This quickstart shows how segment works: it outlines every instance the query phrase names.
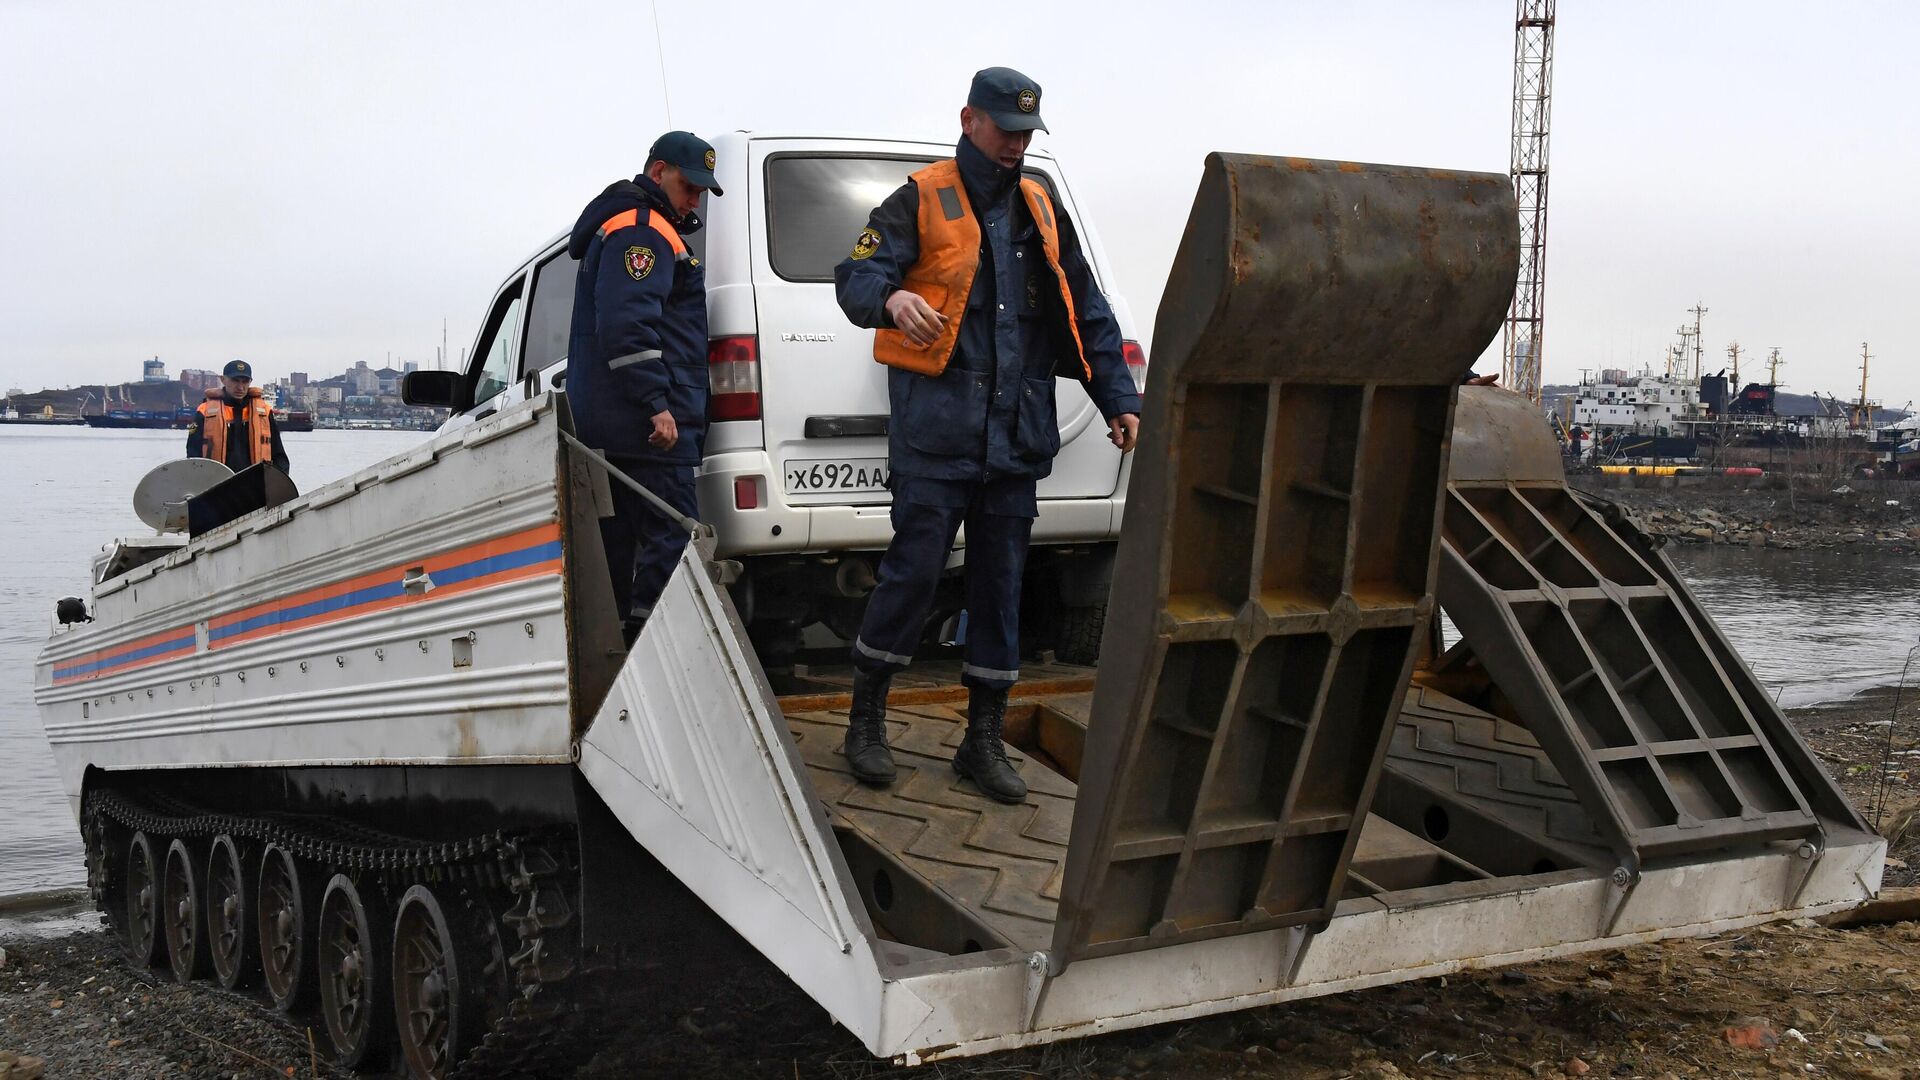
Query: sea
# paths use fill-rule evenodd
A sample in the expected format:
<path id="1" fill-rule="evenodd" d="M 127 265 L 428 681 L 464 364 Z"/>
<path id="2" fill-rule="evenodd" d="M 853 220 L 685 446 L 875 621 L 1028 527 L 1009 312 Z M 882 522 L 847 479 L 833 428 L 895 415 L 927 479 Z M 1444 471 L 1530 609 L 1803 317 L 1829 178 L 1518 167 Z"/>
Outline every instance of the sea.
<path id="1" fill-rule="evenodd" d="M 91 556 L 114 538 L 148 532 L 132 511 L 133 489 L 148 469 L 184 454 L 182 432 L 0 426 L 0 542 L 5 567 L 0 572 L 0 896 L 84 885 L 81 845 L 70 805 L 61 789 L 33 702 L 33 663 L 50 630 L 55 602 L 60 596 L 86 596 Z M 1843 699 L 1863 689 L 1895 683 L 1920 644 L 1920 559 L 1866 552 L 1677 546 L 1668 550 L 1706 608 L 1784 708 Z M 316 487 L 408 450 L 428 436 L 421 432 L 317 431 L 284 435 L 295 483 L 304 490 Z M 1907 685 L 1920 687 L 1920 660 L 1916 660 Z"/>

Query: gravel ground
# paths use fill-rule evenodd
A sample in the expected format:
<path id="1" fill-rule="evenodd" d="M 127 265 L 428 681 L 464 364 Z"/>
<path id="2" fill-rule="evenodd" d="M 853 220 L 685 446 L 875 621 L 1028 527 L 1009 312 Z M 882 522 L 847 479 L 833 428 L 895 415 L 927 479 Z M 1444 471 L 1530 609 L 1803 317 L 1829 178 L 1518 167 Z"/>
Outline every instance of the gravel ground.
<path id="1" fill-rule="evenodd" d="M 923 1068 L 911 1074 L 922 1078 L 1265 1077 L 1287 1080 L 1394 1080 L 1401 1077 L 1803 1077 L 1920 1078 L 1920 923 L 1833 930 L 1806 921 L 1706 939 L 1672 942 L 1504 970 L 1423 981 Z M 129 968 L 112 937 L 68 913 L 0 922 L 0 1049 L 45 1056 L 50 1080 L 103 1077 L 344 1077 L 326 1064 L 325 1035 L 272 1011 L 256 997 L 175 984 L 163 973 Z M 670 961 L 634 973 L 627 1021 L 600 1034 L 605 1047 L 575 1080 L 660 1076 L 707 1078 L 864 1078 L 897 1071 L 878 1061 L 738 940 L 703 944 L 697 969 Z M 1916 769 L 1920 746 L 1909 734 L 1888 741 L 1890 694 L 1876 691 L 1839 705 L 1794 711 L 1794 719 L 1856 804 L 1868 806 L 1877 776 L 1889 780 L 1883 822 L 1894 843 L 1886 883 L 1912 883 L 1920 860 Z M 1903 697 L 1896 732 L 1912 732 L 1920 718 L 1920 694 Z M 683 973 L 718 973 L 696 983 Z"/>

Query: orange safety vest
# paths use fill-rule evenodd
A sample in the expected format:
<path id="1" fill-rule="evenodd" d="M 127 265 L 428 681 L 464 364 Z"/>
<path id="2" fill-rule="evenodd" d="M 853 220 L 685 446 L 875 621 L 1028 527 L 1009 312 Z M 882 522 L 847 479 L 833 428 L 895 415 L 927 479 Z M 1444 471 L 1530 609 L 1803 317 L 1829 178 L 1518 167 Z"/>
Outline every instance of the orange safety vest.
<path id="1" fill-rule="evenodd" d="M 229 427 L 234 421 L 234 407 L 227 404 L 221 389 L 209 389 L 206 393 L 207 400 L 197 408 L 202 417 L 202 456 L 225 464 L 227 459 L 227 436 Z M 245 412 L 251 465 L 271 461 L 271 406 L 266 403 L 259 389 L 250 387 L 246 399 L 240 407 Z"/>
<path id="2" fill-rule="evenodd" d="M 911 174 L 919 190 L 918 224 L 919 256 L 906 273 L 902 288 L 919 295 L 946 318 L 943 331 L 929 346 L 914 345 L 901 330 L 881 328 L 875 332 L 874 357 L 880 363 L 928 376 L 938 376 L 945 370 L 957 342 L 966 305 L 979 264 L 981 229 L 971 210 L 956 160 L 947 158 Z M 1093 377 L 1080 336 L 1073 296 L 1060 260 L 1059 234 L 1051 200 L 1040 182 L 1024 176 L 1018 183 L 1042 239 L 1045 257 L 1056 277 L 1079 364 L 1087 381 Z"/>

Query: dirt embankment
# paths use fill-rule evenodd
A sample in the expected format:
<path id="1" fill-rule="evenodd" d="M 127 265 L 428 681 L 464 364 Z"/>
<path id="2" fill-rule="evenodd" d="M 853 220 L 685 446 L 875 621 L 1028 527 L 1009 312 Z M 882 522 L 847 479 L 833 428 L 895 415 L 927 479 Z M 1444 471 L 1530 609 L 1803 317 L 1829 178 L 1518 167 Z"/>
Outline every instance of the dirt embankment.
<path id="1" fill-rule="evenodd" d="M 922 1068 L 914 1078 L 1260 1078 L 1310 1080 L 1481 1077 L 1829 1077 L 1920 1078 L 1920 922 L 1833 930 L 1804 920 L 1706 939 L 1664 943 L 1493 972 L 1470 973 Z M 45 1056 L 48 1078 L 345 1077 L 326 1063 L 325 1036 L 277 1014 L 254 997 L 175 985 L 163 972 L 131 969 L 108 934 L 93 930 L 61 936 L 0 937 L 0 1049 Z M 869 1078 L 891 1073 L 764 961 L 736 942 L 685 964 L 661 964 L 634 972 L 622 1005 L 628 1019 L 599 1035 L 606 1047 L 574 1080 L 666 1076 L 705 1080 L 757 1078 Z M 1911 883 L 1920 864 L 1919 787 L 1920 695 L 1909 691 L 1895 708 L 1890 691 L 1792 714 L 1814 750 L 1871 821 L 1884 800 L 1883 827 L 1893 839 L 1887 884 Z"/>
<path id="2" fill-rule="evenodd" d="M 1841 548 L 1851 546 L 1907 554 L 1920 554 L 1920 483 L 1887 481 L 1862 482 L 1862 488 L 1800 490 L 1707 483 L 1685 486 L 1611 486 L 1596 476 L 1574 477 L 1575 488 L 1622 505 L 1652 534 L 1680 542 L 1780 548 Z"/>

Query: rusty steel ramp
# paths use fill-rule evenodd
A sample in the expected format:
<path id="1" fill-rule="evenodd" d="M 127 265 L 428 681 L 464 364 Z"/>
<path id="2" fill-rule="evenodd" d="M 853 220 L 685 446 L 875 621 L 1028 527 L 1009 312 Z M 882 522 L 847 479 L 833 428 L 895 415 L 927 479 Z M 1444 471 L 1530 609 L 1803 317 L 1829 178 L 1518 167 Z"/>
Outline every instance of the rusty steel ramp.
<path id="1" fill-rule="evenodd" d="M 1227 934 L 1326 922 L 1339 899 L 1431 602 L 1436 512 L 1445 481 L 1455 388 L 1498 326 L 1511 294 L 1518 252 L 1511 189 L 1504 176 L 1320 161 L 1211 154 L 1159 312 L 1142 430 L 1115 572 L 1116 601 L 1108 616 L 1050 965 Z"/>
<path id="2" fill-rule="evenodd" d="M 1621 870 L 1615 879 L 1625 885 L 1654 857 L 1787 841 L 1799 842 L 1809 863 L 1824 849 L 1826 828 L 1815 808 L 1854 828 L 1860 821 L 1662 557 L 1620 516 L 1610 523 L 1567 488 L 1558 449 L 1537 409 L 1520 396 L 1486 387 L 1462 390 L 1451 481 L 1444 510 L 1440 598 L 1476 659 L 1515 708 L 1587 809 Z"/>

